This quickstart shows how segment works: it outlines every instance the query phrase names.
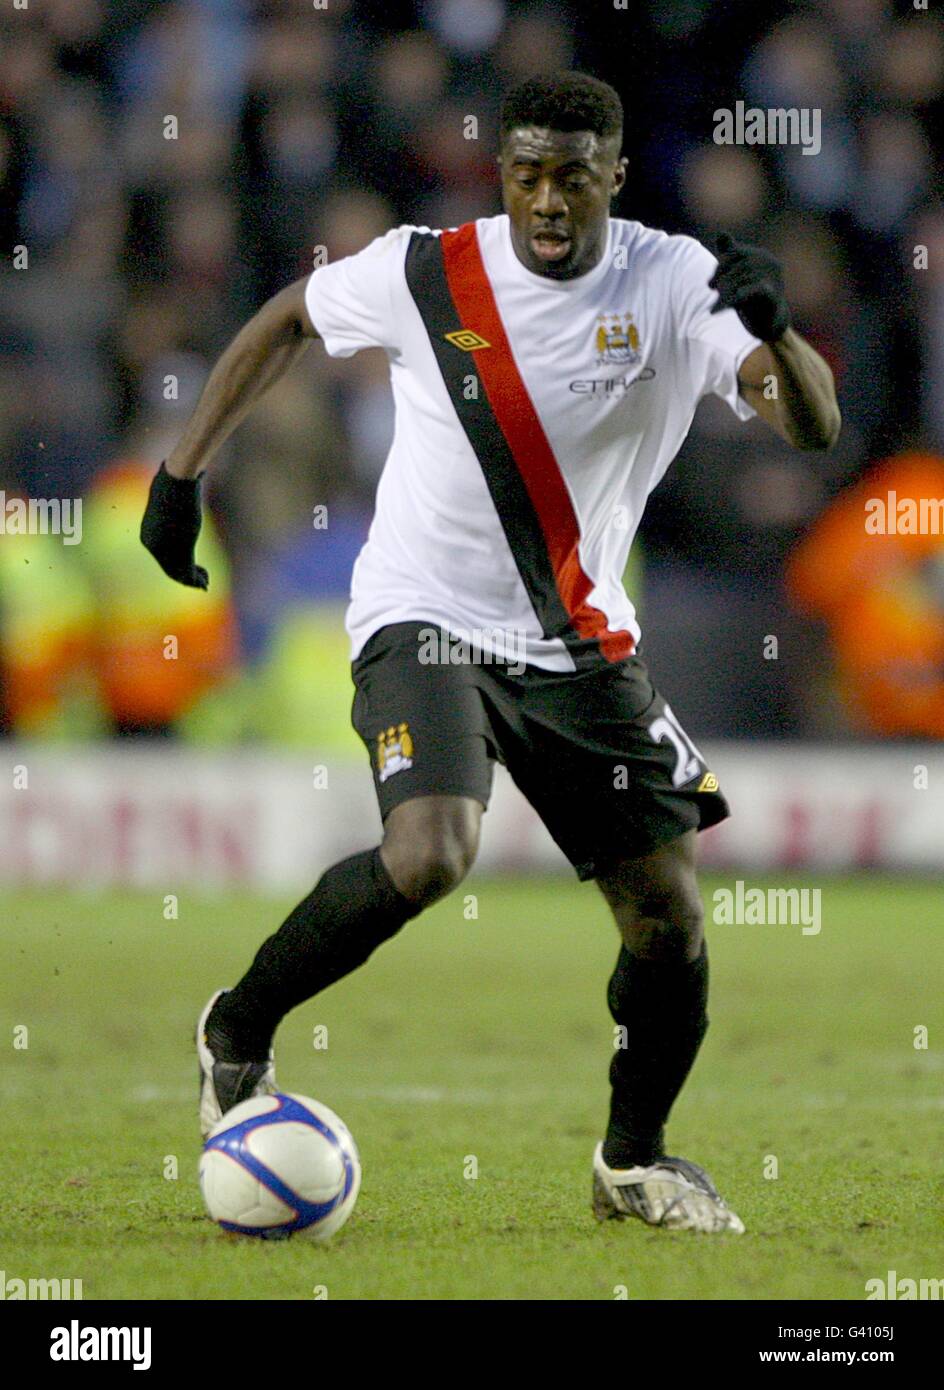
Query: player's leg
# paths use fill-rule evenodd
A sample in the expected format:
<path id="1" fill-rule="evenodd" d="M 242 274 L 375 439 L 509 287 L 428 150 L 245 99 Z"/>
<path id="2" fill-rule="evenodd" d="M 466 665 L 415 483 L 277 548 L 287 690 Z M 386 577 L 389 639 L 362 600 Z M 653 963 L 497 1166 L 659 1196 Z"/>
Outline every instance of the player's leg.
<path id="1" fill-rule="evenodd" d="M 650 681 L 644 663 L 636 657 L 613 666 L 561 675 L 530 671 L 513 680 L 499 673 L 492 680 L 510 772 L 582 879 L 598 882 L 615 916 L 623 941 L 607 997 L 624 1046 L 615 1049 L 610 1070 L 614 1097 L 603 1154 L 611 1166 L 648 1164 L 663 1152 L 663 1128 L 670 1109 L 693 1062 L 706 1028 L 707 964 L 695 864 L 696 830 L 728 814 L 716 780 Z"/>
<path id="2" fill-rule="evenodd" d="M 397 933 L 407 921 L 454 888 L 470 868 L 477 849 L 482 806 L 472 798 L 429 795 L 400 804 L 388 816 L 381 846 L 352 856 L 328 869 L 308 896 L 289 915 L 280 928 L 262 944 L 246 974 L 232 990 L 218 991 L 207 1005 L 196 1029 L 201 1076 L 201 1129 L 205 1136 L 223 1114 L 244 1099 L 276 1090 L 272 1042 L 277 1025 L 288 1012 L 362 965 L 379 945 Z"/>
<path id="3" fill-rule="evenodd" d="M 704 1169 L 686 1159 L 666 1155 L 664 1129 L 672 1107 L 692 1067 L 708 1026 L 708 960 L 703 928 L 703 909 L 696 876 L 696 830 L 689 830 L 644 855 L 622 859 L 596 876 L 623 940 L 607 994 L 609 1008 L 618 1030 L 609 1071 L 611 1094 L 609 1122 L 605 1138 L 594 1155 L 593 1209 L 599 1220 L 635 1216 L 651 1224 L 715 1233 L 743 1233 L 743 1223 L 722 1199 Z"/>
<path id="4" fill-rule="evenodd" d="M 453 890 L 469 870 L 477 852 L 482 805 L 470 798 L 457 796 L 424 796 L 396 805 L 385 822 L 383 844 L 337 863 L 325 872 L 311 893 L 291 912 L 277 932 L 264 942 L 241 982 L 221 996 L 208 1021 L 208 1034 L 219 1060 L 267 1059 L 276 1026 L 291 1009 L 305 1002 L 364 963 L 375 949 L 426 907 Z"/>
<path id="5" fill-rule="evenodd" d="M 274 934 L 264 942 L 248 971 L 233 990 L 218 992 L 208 1004 L 196 1028 L 201 1070 L 201 1122 L 205 1132 L 233 1103 L 275 1087 L 271 1043 L 277 1025 L 287 1012 L 354 970 L 409 920 L 455 887 L 471 866 L 477 850 L 481 815 L 489 799 L 492 770 L 486 739 L 487 725 L 480 699 L 460 666 L 423 664 L 422 623 L 385 627 L 373 637 L 354 666 L 355 685 L 354 724 L 369 750 L 384 829 L 382 844 L 332 866 Z"/>
<path id="6" fill-rule="evenodd" d="M 664 1154 L 664 1127 L 670 1110 L 690 1070 L 707 1028 L 708 966 L 695 864 L 695 830 L 691 830 L 645 855 L 622 861 L 596 878 L 620 930 L 622 944 L 608 990 L 608 1004 L 619 1033 L 609 1072 L 612 1090 L 609 1125 L 603 1147 L 603 1158 L 610 1167 L 646 1166 Z"/>
<path id="7" fill-rule="evenodd" d="M 707 962 L 695 868 L 695 832 L 724 818 L 728 809 L 715 777 L 650 681 L 643 662 L 633 658 L 617 665 L 562 675 L 529 670 L 519 678 L 497 671 L 491 678 L 489 695 L 496 708 L 493 720 L 510 772 L 582 880 L 598 881 L 615 915 L 624 942 L 608 990 L 609 1007 L 621 1032 L 611 1062 L 612 1103 L 608 1134 L 594 1156 L 594 1212 L 600 1217 L 637 1215 L 648 1222 L 708 1231 L 743 1230 L 700 1168 L 686 1160 L 664 1157 L 663 1126 L 691 1066 L 707 1026 Z"/>

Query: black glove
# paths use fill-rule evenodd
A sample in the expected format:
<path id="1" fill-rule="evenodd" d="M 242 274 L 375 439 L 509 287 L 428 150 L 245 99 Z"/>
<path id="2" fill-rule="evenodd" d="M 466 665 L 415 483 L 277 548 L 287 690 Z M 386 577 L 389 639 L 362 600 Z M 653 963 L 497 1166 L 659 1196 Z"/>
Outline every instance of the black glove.
<path id="1" fill-rule="evenodd" d="M 717 237 L 716 254 L 719 264 L 708 286 L 717 290 L 720 299 L 710 312 L 714 313 L 726 308 L 733 308 L 749 333 L 765 342 L 774 341 L 782 336 L 791 323 L 790 311 L 785 297 L 782 266 L 778 259 L 765 249 L 737 241 L 726 232 Z"/>
<path id="2" fill-rule="evenodd" d="M 201 526 L 200 479 L 179 479 L 169 474 L 163 462 L 152 481 L 147 504 L 140 529 L 140 538 L 145 547 L 155 558 L 168 576 L 185 585 L 206 590 L 208 586 L 208 572 L 194 563 L 194 550 Z"/>

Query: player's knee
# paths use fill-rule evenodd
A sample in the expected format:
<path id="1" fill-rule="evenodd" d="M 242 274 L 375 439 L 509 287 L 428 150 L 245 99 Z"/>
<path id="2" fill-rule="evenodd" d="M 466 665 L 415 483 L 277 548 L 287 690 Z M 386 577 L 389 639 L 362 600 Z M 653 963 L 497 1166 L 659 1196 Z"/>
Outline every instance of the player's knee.
<path id="1" fill-rule="evenodd" d="M 464 878 L 474 860 L 474 849 L 461 839 L 454 836 L 428 839 L 414 846 L 411 853 L 401 868 L 399 889 L 413 903 L 425 907 L 451 892 Z"/>
<path id="2" fill-rule="evenodd" d="M 385 836 L 384 858 L 392 878 L 400 892 L 418 907 L 426 907 L 451 892 L 468 873 L 474 862 L 478 846 L 479 816 L 462 814 L 429 820 L 423 825 L 412 824 L 408 833 L 396 832 Z"/>
<path id="3" fill-rule="evenodd" d="M 634 955 L 646 959 L 670 961 L 693 960 L 701 953 L 704 929 L 704 912 L 701 900 L 697 893 L 680 893 L 658 900 L 620 918 L 619 924 L 624 943 Z"/>

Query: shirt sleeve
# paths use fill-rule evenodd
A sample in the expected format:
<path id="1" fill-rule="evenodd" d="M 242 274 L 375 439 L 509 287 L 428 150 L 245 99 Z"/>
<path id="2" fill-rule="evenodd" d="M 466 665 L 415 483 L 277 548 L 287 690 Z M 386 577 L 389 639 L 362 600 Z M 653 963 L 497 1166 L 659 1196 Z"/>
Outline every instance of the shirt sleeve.
<path id="1" fill-rule="evenodd" d="M 714 394 L 723 399 L 739 418 L 745 421 L 755 417 L 757 412 L 739 393 L 738 372 L 744 360 L 762 342 L 748 332 L 733 309 L 724 309 L 712 314 L 711 309 L 717 302 L 717 291 L 708 287 L 718 263 L 714 255 L 692 237 L 678 237 L 681 246 L 677 280 L 678 292 L 679 332 L 688 351 L 696 379 L 699 400 L 707 394 Z"/>
<path id="2" fill-rule="evenodd" d="M 334 357 L 348 357 L 365 348 L 380 347 L 394 353 L 399 348 L 393 289 L 403 274 L 406 244 L 413 228 L 402 226 L 374 239 L 362 251 L 316 269 L 310 276 L 305 287 L 305 302 L 310 318 L 328 353 Z"/>

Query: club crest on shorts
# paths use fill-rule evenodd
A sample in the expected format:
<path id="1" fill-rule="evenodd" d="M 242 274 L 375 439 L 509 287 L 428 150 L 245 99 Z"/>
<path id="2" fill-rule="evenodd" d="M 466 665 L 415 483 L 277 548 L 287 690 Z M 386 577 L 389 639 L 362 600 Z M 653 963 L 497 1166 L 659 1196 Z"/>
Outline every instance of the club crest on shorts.
<path id="1" fill-rule="evenodd" d="M 380 731 L 377 737 L 377 763 L 379 779 L 382 783 L 395 773 L 413 766 L 414 745 L 407 721 Z"/>

